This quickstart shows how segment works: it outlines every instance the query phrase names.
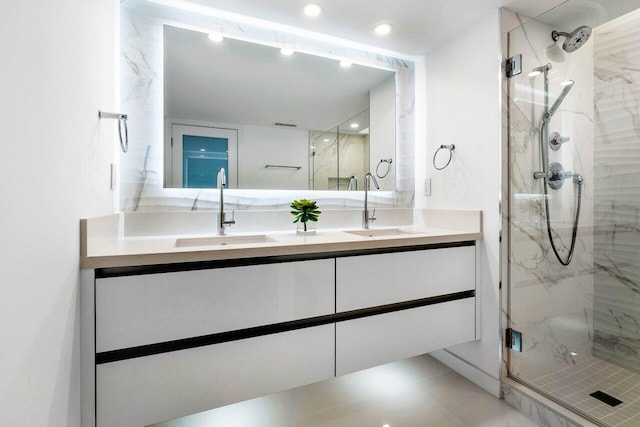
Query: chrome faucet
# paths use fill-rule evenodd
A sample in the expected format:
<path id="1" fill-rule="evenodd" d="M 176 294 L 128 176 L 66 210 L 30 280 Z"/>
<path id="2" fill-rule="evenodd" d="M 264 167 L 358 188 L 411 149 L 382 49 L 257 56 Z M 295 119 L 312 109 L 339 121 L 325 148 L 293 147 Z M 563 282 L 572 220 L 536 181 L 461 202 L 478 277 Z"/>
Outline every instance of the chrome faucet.
<path id="1" fill-rule="evenodd" d="M 364 177 L 365 184 L 364 182 L 364 200 L 363 223 L 363 229 L 369 229 L 369 223 L 376 220 L 375 213 L 375 207 L 371 216 L 369 216 L 368 205 L 368 192 L 370 184 L 369 178 L 371 178 L 377 190 L 379 186 L 375 177 L 369 172 Z"/>
<path id="2" fill-rule="evenodd" d="M 218 218 L 219 216 L 218 231 L 218 235 L 225 235 L 225 227 L 235 224 L 235 212 L 233 211 L 231 220 L 226 220 L 226 215 L 224 211 L 224 199 L 223 190 L 226 183 L 226 178 L 225 169 L 221 168 L 217 175 L 217 186 L 219 190 L 219 211 Z"/>
<path id="3" fill-rule="evenodd" d="M 352 189 L 356 191 L 358 190 L 358 180 L 356 176 L 354 175 L 349 178 L 349 181 L 347 191 L 352 191 Z M 352 185 L 355 183 L 355 186 Z"/>

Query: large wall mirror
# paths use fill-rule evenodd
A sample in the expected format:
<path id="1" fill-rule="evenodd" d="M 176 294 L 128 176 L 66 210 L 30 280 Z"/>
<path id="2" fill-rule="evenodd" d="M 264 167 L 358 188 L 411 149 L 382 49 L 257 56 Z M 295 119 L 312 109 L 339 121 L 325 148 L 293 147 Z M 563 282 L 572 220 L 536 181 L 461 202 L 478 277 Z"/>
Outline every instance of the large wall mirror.
<path id="1" fill-rule="evenodd" d="M 213 42 L 206 33 L 166 25 L 164 29 L 165 186 L 176 188 L 215 188 L 218 169 L 224 168 L 228 177 L 228 187 L 242 189 L 357 190 L 366 173 L 378 169 L 380 179 L 393 180 L 395 174 L 389 173 L 395 157 L 395 75 L 393 71 L 353 64 L 340 65 L 338 60 L 297 52 L 285 55 L 276 47 L 227 38 Z M 396 187 L 391 180 L 386 187 Z"/>
<path id="2" fill-rule="evenodd" d="M 414 180 L 414 64 L 410 59 L 322 35 L 292 32 L 279 24 L 248 21 L 189 1 L 121 0 L 120 5 L 120 111 L 128 115 L 130 150 L 120 156 L 119 185 L 121 209 L 125 211 L 155 210 L 216 209 L 216 174 L 221 167 L 227 171 L 228 203 L 239 209 L 286 209 L 293 198 L 315 198 L 324 207 L 344 208 L 361 205 L 364 175 L 370 171 L 379 176 L 380 189 L 370 200 L 378 206 L 411 207 L 413 198 Z M 210 32 L 223 33 L 223 42 L 215 42 L 207 38 Z M 295 50 L 292 55 L 282 55 L 283 46 Z M 352 63 L 351 67 L 340 67 L 342 60 Z"/>

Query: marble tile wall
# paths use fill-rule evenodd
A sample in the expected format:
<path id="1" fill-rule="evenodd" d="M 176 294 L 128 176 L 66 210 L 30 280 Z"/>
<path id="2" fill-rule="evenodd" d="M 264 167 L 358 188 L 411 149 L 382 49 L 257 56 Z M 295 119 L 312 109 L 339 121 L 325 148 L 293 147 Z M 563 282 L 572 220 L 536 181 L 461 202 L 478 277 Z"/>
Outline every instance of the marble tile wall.
<path id="1" fill-rule="evenodd" d="M 121 2 L 120 33 L 121 62 L 120 77 L 122 111 L 128 114 L 130 147 L 129 152 L 120 156 L 120 211 L 139 211 L 217 209 L 215 190 L 163 189 L 163 25 L 171 25 L 199 31 L 224 31 L 228 36 L 246 40 L 259 40 L 272 43 L 289 43 L 302 50 L 339 57 L 351 58 L 354 62 L 392 69 L 397 73 L 397 95 L 396 166 L 396 192 L 384 191 L 370 195 L 373 206 L 396 207 L 412 207 L 414 197 L 414 65 L 410 60 L 319 41 L 211 16 L 201 15 L 140 0 L 126 0 Z M 226 200 L 232 209 L 286 209 L 293 198 L 307 197 L 316 199 L 323 208 L 339 208 L 360 206 L 362 202 L 362 193 L 316 193 L 301 191 L 280 192 L 276 191 L 240 190 L 228 192 Z"/>
<path id="2" fill-rule="evenodd" d="M 312 132 L 311 138 L 315 148 L 315 154 L 312 159 L 313 164 L 312 189 L 317 190 L 338 190 L 337 184 L 339 180 L 339 190 L 344 191 L 348 188 L 349 178 L 354 175 L 357 179 L 357 190 L 363 190 L 364 180 L 364 174 L 368 172 L 369 160 L 369 137 L 365 135 L 341 134 L 339 138 L 339 144 L 337 144 L 337 135 L 334 133 L 330 135 L 326 133 Z M 330 139 L 326 143 L 324 139 Z"/>
<path id="3" fill-rule="evenodd" d="M 636 372 L 640 372 L 640 10 L 598 27 L 594 32 L 595 116 L 595 135 L 594 154 L 595 168 L 594 197 L 595 219 L 594 260 L 594 355 L 598 357 Z"/>
<path id="4" fill-rule="evenodd" d="M 578 417 L 569 414 L 564 410 L 551 402 L 542 402 L 546 399 L 535 396 L 528 390 L 516 383 L 506 381 L 503 385 L 503 390 L 504 400 L 541 426 L 548 427 L 595 427 L 595 425 L 585 420 L 577 420 Z"/>
<path id="5" fill-rule="evenodd" d="M 552 27 L 534 19 L 511 31 L 508 37 L 509 55 L 522 54 L 523 73 L 508 80 L 509 166 L 510 213 L 509 222 L 510 243 L 509 294 L 511 327 L 523 333 L 523 353 L 511 352 L 510 372 L 526 380 L 555 371 L 591 355 L 592 342 L 593 246 L 592 228 L 593 216 L 593 41 L 571 54 L 563 52 L 551 39 Z M 581 173 L 585 178 L 577 243 L 573 260 L 567 268 L 555 259 L 547 236 L 542 185 L 541 181 L 533 179 L 533 171 L 540 171 L 540 124 L 544 95 L 542 75 L 529 76 L 533 69 L 548 63 L 552 65 L 549 87 L 549 105 L 553 104 L 563 88 L 560 83 L 570 79 L 577 82 L 550 122 L 550 134 L 555 131 L 572 139 L 558 151 L 550 151 L 550 161 L 561 162 L 566 170 Z M 548 191 L 554 237 L 565 258 L 570 242 L 577 195 L 575 185 L 568 179 L 562 189 Z"/>

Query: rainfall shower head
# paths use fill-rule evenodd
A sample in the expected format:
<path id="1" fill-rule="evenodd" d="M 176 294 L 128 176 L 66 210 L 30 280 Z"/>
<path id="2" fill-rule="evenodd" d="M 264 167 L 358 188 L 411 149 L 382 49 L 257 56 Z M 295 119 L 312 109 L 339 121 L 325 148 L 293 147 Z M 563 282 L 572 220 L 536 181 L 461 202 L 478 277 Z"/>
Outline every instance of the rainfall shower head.
<path id="1" fill-rule="evenodd" d="M 553 41 L 557 41 L 560 36 L 566 37 L 562 47 L 565 51 L 570 53 L 575 51 L 585 44 L 590 37 L 592 32 L 592 28 L 587 26 L 581 26 L 570 33 L 554 31 L 551 33 Z"/>

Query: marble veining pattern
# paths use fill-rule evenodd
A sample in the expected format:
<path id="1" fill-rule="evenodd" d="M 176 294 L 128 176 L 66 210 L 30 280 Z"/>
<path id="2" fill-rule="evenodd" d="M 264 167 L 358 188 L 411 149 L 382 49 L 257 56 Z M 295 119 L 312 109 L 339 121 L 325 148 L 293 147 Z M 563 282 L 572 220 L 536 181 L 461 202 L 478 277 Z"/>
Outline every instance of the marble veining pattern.
<path id="1" fill-rule="evenodd" d="M 594 355 L 636 372 L 640 372 L 640 184 L 640 92 L 640 10 L 597 28 L 595 32 L 595 115 L 596 121 L 594 155 L 596 163 L 595 174 L 595 207 L 596 231 L 594 245 L 595 290 L 594 299 Z"/>
<path id="2" fill-rule="evenodd" d="M 582 425 L 573 422 L 545 406 L 541 403 L 530 398 L 509 385 L 510 384 L 503 384 L 503 388 L 504 400 L 541 426 L 548 427 L 582 427 Z"/>
<path id="3" fill-rule="evenodd" d="M 509 34 L 510 54 L 523 53 L 523 74 L 510 80 L 507 99 L 510 164 L 510 215 L 508 219 L 511 245 L 509 271 L 511 281 L 509 310 L 505 317 L 513 328 L 523 332 L 523 353 L 509 352 L 511 374 L 608 425 L 617 426 L 640 426 L 640 279 L 640 96 L 640 10 L 594 29 L 592 39 L 577 52 L 559 54 L 548 38 L 549 27 L 533 20 Z M 539 126 L 542 92 L 540 78 L 526 75 L 531 69 L 545 63 L 552 63 L 550 102 L 558 95 L 557 83 L 572 78 L 576 83 L 551 123 L 550 130 L 572 139 L 557 152 L 550 152 L 551 161 L 561 161 L 565 169 L 581 173 L 586 178 L 576 253 L 570 267 L 561 267 L 554 259 L 546 235 L 540 183 L 531 179 L 532 172 L 539 169 Z M 576 193 L 564 188 L 550 194 L 551 212 L 557 239 L 563 241 L 561 252 L 567 252 Z M 597 390 L 604 390 L 625 403 L 613 409 L 588 395 Z M 505 392 L 505 398 L 526 413 L 538 413 L 539 409 Z M 533 417 L 550 426 L 548 420 Z"/>
<path id="4" fill-rule="evenodd" d="M 363 189 L 365 172 L 368 172 L 369 158 L 369 137 L 365 135 L 341 134 L 338 141 L 337 134 L 333 132 L 316 133 L 311 134 L 311 141 L 315 148 L 312 160 L 313 167 L 312 188 L 316 190 L 337 190 L 338 178 L 339 177 L 340 190 L 347 190 L 350 176 L 357 177 L 358 191 Z M 324 139 L 330 139 L 326 143 Z M 353 189 L 355 190 L 355 183 Z"/>
<path id="5" fill-rule="evenodd" d="M 593 219 L 593 100 L 593 76 L 592 69 L 593 45 L 591 41 L 575 52 L 561 57 L 553 54 L 552 27 L 533 19 L 509 33 L 509 55 L 521 53 L 523 57 L 523 73 L 508 80 L 508 118 L 510 174 L 509 178 L 510 202 L 509 230 L 511 243 L 509 264 L 510 286 L 510 326 L 523 333 L 523 353 L 510 352 L 510 373 L 526 380 L 570 366 L 592 353 L 593 237 L 591 226 Z M 543 75 L 528 76 L 532 69 L 551 63 L 549 105 L 553 103 L 562 90 L 560 82 L 571 79 L 577 82 L 550 122 L 550 134 L 555 131 L 572 139 L 558 151 L 550 151 L 550 161 L 561 162 L 565 170 L 581 173 L 585 178 L 577 243 L 573 262 L 566 268 L 555 259 L 546 230 L 544 199 L 541 181 L 533 179 L 533 172 L 540 170 L 540 123 L 543 107 Z M 549 201 L 554 237 L 561 253 L 565 257 L 569 247 L 577 197 L 575 185 L 568 179 L 562 189 L 549 191 Z"/>
<path id="6" fill-rule="evenodd" d="M 398 120 L 396 134 L 396 192 L 382 191 L 371 195 L 372 206 L 396 207 L 412 207 L 414 195 L 414 64 L 404 59 L 342 46 L 333 45 L 258 27 L 191 13 L 139 0 L 127 0 L 121 4 L 121 109 L 128 114 L 130 147 L 129 152 L 120 156 L 120 209 L 124 211 L 157 211 L 217 209 L 215 190 L 163 189 L 163 121 L 163 25 L 171 25 L 199 31 L 223 31 L 230 36 L 242 39 L 259 40 L 276 44 L 286 41 L 302 50 L 349 58 L 360 63 L 390 68 L 396 71 Z M 323 208 L 355 207 L 362 203 L 362 193 L 323 193 L 300 191 L 274 191 L 244 190 L 237 192 L 229 191 L 226 201 L 234 209 L 286 209 L 293 198 L 315 198 Z"/>

